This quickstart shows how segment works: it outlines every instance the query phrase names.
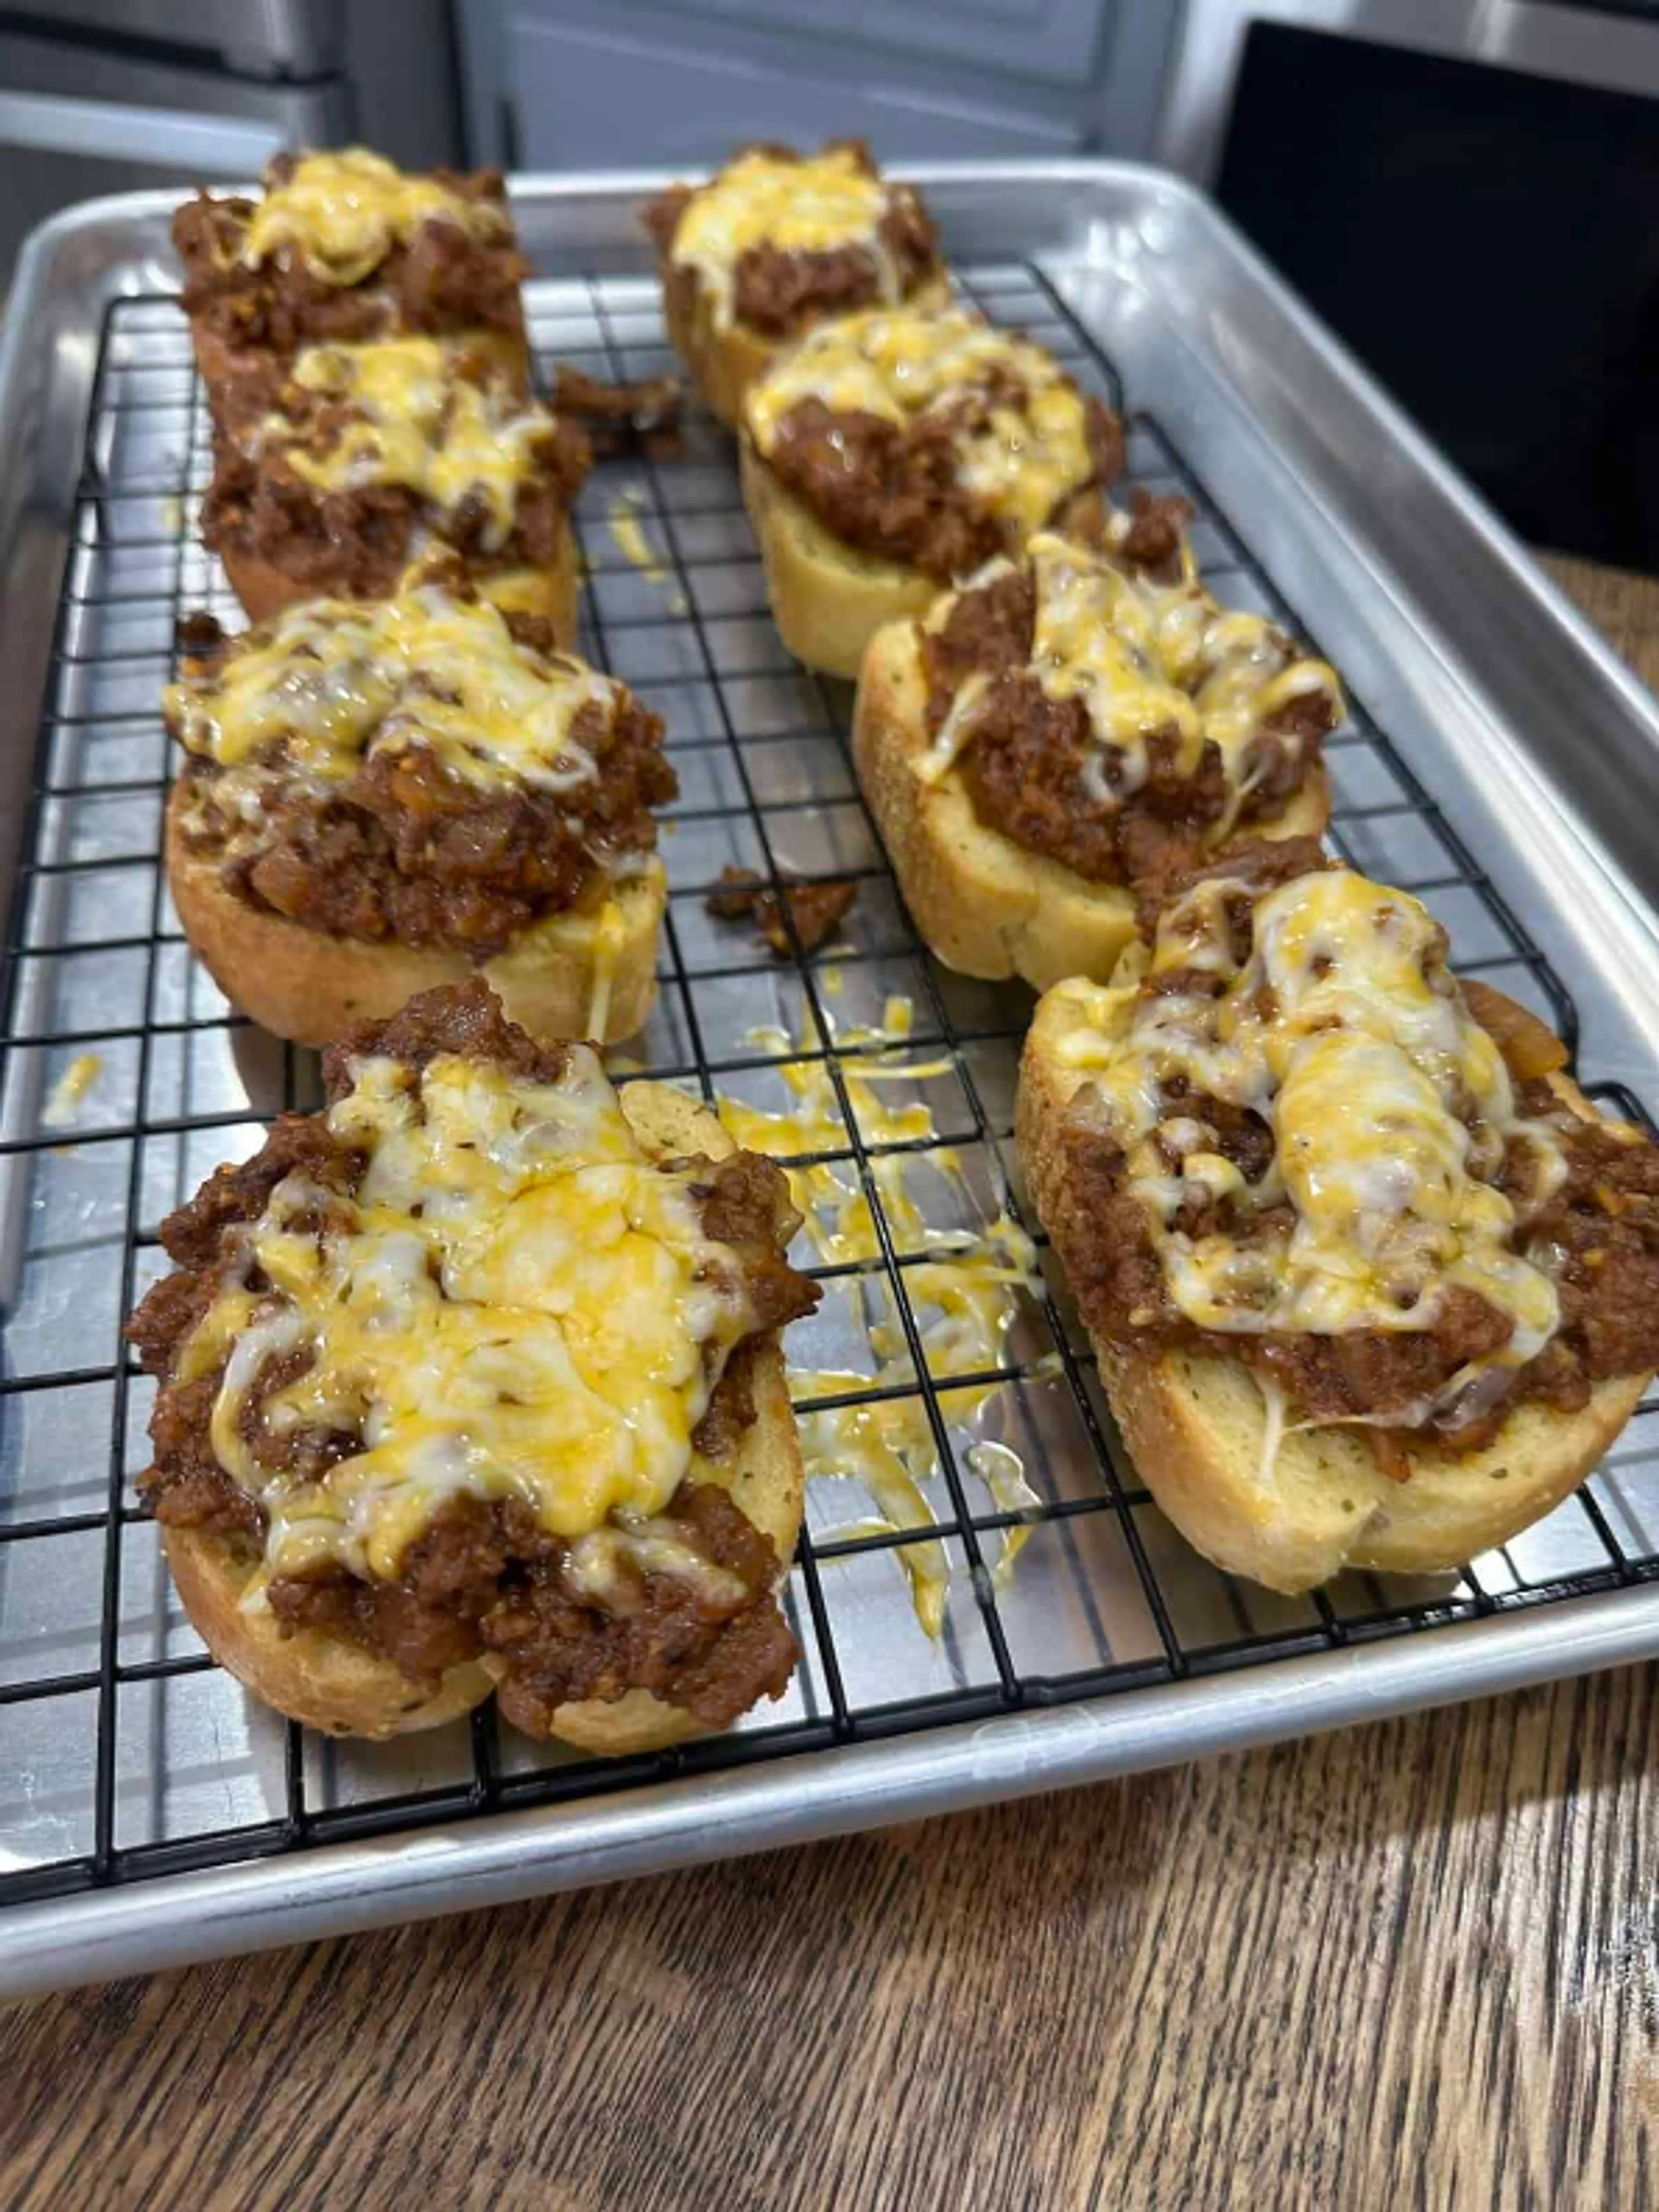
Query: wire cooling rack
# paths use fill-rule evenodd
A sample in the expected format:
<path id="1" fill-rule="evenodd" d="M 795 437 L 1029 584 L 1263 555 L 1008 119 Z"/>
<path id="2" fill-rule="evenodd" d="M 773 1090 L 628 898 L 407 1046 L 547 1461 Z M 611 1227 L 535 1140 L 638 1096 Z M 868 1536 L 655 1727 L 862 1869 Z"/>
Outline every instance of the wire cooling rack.
<path id="1" fill-rule="evenodd" d="M 322 1741 L 255 1706 L 207 1657 L 176 1601 L 135 1492 L 151 1394 L 120 1340 L 122 1318 L 164 1265 L 155 1225 L 221 1160 L 252 1153 L 274 1110 L 319 1103 L 316 1061 L 238 1020 L 187 954 L 157 861 L 169 752 L 157 709 L 182 612 L 236 610 L 190 526 L 209 470 L 206 422 L 177 304 L 162 296 L 121 298 L 106 317 L 42 721 L 29 825 L 9 937 L 0 1146 L 0 1287 L 7 1317 L 0 1400 L 0 1900 L 40 1897 L 599 1791 L 1030 1705 L 1133 1693 L 1139 1686 L 1443 1625 L 1659 1575 L 1659 1438 L 1646 1406 L 1607 1466 L 1549 1520 L 1455 1577 L 1346 1577 L 1311 1598 L 1285 1600 L 1220 1576 L 1181 1544 L 1121 1455 L 1081 1333 L 1047 1257 L 988 1372 L 932 1378 L 909 1281 L 922 1258 L 884 1206 L 879 1163 L 896 1150 L 930 1225 L 979 1231 L 1024 1203 L 1009 1132 L 1029 994 L 955 977 L 931 961 L 908 919 L 849 768 L 847 690 L 802 672 L 777 642 L 725 434 L 694 418 L 682 459 L 604 462 L 581 495 L 585 650 L 664 714 L 682 791 L 663 837 L 672 890 L 657 1013 L 633 1053 L 649 1071 L 765 1107 L 784 1105 L 783 1065 L 823 1065 L 845 1134 L 836 1157 L 870 1202 L 877 1256 L 827 1268 L 824 1309 L 790 1339 L 797 1366 L 869 1370 L 868 1322 L 890 1294 L 915 1379 L 841 1393 L 841 1402 L 912 1400 L 939 1457 L 929 1528 L 843 1534 L 845 1499 L 815 1496 L 787 1597 L 804 1656 L 790 1694 L 721 1739 L 612 1765 L 549 1753 L 482 1716 L 390 1747 Z M 1335 845 L 1359 867 L 1428 896 L 1450 928 L 1459 963 L 1533 1006 L 1572 1041 L 1573 1006 L 1457 833 L 1357 700 L 1347 720 L 1330 742 Z M 539 353 L 603 377 L 647 375 L 668 367 L 653 283 L 610 278 L 532 285 L 527 294 Z M 705 895 L 732 865 L 768 878 L 856 878 L 860 896 L 834 945 L 787 963 L 705 910 Z M 1149 412 L 1130 413 L 1130 481 L 1191 499 L 1200 564 L 1218 595 L 1308 632 Z M 913 1049 L 937 1136 L 895 1147 L 860 1124 L 851 1031 L 876 1026 L 895 994 L 914 1006 Z M 994 319 L 1026 328 L 1115 406 L 1124 402 L 1114 369 L 1034 266 L 977 270 L 962 285 Z M 939 1545 L 951 1572 L 941 1632 L 922 1632 L 896 1553 L 913 1541 Z M 1018 1449 L 1039 1503 L 1002 1511 L 967 1450 L 988 1433 Z M 1024 1539 L 1012 1574 L 995 1571 L 1013 1529 Z M 1641 1103 L 1610 1087 L 1597 1093 L 1627 1113 Z"/>

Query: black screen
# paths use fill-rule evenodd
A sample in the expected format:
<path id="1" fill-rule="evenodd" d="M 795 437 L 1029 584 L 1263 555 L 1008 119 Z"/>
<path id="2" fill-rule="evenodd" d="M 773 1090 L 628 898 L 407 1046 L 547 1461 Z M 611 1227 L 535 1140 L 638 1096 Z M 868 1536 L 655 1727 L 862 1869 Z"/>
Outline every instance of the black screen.
<path id="1" fill-rule="evenodd" d="M 1218 193 L 1231 215 L 1529 541 L 1659 574 L 1659 102 L 1324 33 L 1258 22 L 1249 30 Z"/>

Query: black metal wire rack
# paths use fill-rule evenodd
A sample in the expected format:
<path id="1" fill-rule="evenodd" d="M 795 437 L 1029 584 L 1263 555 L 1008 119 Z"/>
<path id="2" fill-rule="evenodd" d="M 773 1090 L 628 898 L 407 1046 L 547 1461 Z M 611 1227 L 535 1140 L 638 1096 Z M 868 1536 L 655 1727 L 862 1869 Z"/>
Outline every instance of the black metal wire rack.
<path id="1" fill-rule="evenodd" d="M 775 638 L 725 434 L 694 419 L 683 458 L 602 463 L 580 499 L 586 651 L 665 714 L 682 792 L 663 838 L 672 889 L 658 1011 L 635 1054 L 651 1073 L 767 1106 L 787 1069 L 820 1068 L 844 1138 L 829 1155 L 869 1204 L 873 1255 L 817 1267 L 832 1295 L 792 1358 L 833 1367 L 878 1309 L 895 1318 L 908 1368 L 836 1394 L 836 1405 L 912 1405 L 934 1455 L 929 1526 L 841 1531 L 838 1501 L 813 1500 L 788 1595 L 804 1656 L 790 1696 L 720 1739 L 614 1764 L 547 1753 L 481 1716 L 390 1748 L 325 1743 L 255 1707 L 210 1662 L 177 1605 L 134 1490 L 150 1394 L 119 1337 L 122 1319 L 161 1265 L 155 1224 L 221 1159 L 255 1150 L 270 1112 L 318 1103 L 315 1061 L 240 1021 L 188 957 L 157 859 L 169 763 L 157 705 L 181 613 L 235 610 L 190 526 L 207 471 L 206 423 L 177 304 L 163 295 L 118 300 L 106 320 L 9 941 L 0 1144 L 0 1285 L 8 1320 L 0 1394 L 0 1901 L 52 1895 L 511 1807 L 546 1804 L 701 1770 L 1239 1667 L 1659 1577 L 1659 1439 L 1646 1406 L 1611 1463 L 1544 1524 L 1456 1577 L 1412 1582 L 1352 1574 L 1312 1598 L 1290 1601 L 1230 1581 L 1184 1549 L 1121 1454 L 1084 1341 L 1046 1254 L 986 1370 L 933 1374 L 917 1269 L 936 1256 L 892 1218 L 887 1158 L 900 1154 L 933 1224 L 979 1234 L 1023 1204 L 1010 1136 L 1014 1073 L 1030 994 L 954 977 L 928 957 L 905 912 L 849 767 L 847 691 L 799 671 Z M 1331 744 L 1334 842 L 1352 862 L 1434 902 L 1465 970 L 1493 977 L 1574 1039 L 1571 1001 L 1464 842 L 1358 700 Z M 667 365 L 653 286 L 638 279 L 533 284 L 532 324 L 542 355 L 605 377 L 648 374 Z M 1130 482 L 1186 493 L 1204 576 L 1224 601 L 1256 607 L 1309 634 L 1151 413 L 1130 414 Z M 786 963 L 704 908 L 726 866 L 772 882 L 856 878 L 860 896 L 833 945 Z M 969 272 L 962 288 L 995 319 L 1025 328 L 1119 406 L 1117 375 L 1041 270 L 1012 264 Z M 859 1077 L 894 1060 L 877 1032 L 895 995 L 914 1008 L 909 1046 L 933 1133 L 894 1142 L 863 1124 Z M 1000 1507 L 969 1449 L 989 1409 L 994 1434 L 1016 1446 L 1038 1502 Z M 940 1633 L 922 1632 L 896 1555 L 915 1543 L 936 1547 L 950 1573 Z"/>

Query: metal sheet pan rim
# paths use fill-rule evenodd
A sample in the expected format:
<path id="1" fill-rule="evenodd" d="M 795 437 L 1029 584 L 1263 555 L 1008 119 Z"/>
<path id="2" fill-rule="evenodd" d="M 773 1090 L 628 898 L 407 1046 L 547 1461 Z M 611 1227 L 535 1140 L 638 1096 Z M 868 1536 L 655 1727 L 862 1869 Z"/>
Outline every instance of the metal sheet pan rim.
<path id="1" fill-rule="evenodd" d="M 1659 1656 L 1659 1586 L 1647 1585 L 1459 1624 L 1424 1637 L 1374 1643 L 1084 1703 L 1021 1710 L 981 1721 L 652 1785 L 624 1795 L 469 1819 L 460 1828 L 433 1826 L 387 1839 L 319 1847 L 205 1873 L 178 1875 L 13 1908 L 0 1928 L 0 2000 L 144 1972 L 676 1869 L 1241 1750 Z"/>

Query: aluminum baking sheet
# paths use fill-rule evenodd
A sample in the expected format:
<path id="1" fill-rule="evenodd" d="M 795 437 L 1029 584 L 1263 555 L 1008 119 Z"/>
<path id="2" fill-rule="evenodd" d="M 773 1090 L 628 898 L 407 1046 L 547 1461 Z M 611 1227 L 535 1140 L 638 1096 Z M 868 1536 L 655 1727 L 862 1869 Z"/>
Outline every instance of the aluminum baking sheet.
<path id="1" fill-rule="evenodd" d="M 621 1766 L 555 1756 L 485 1717 L 393 1748 L 324 1743 L 269 1715 L 210 1664 L 173 1598 L 132 1493 L 149 1398 L 117 1335 L 125 1306 L 160 1266 L 155 1224 L 220 1158 L 246 1154 L 271 1110 L 316 1098 L 315 1063 L 234 1020 L 182 945 L 155 860 L 167 753 L 156 707 L 179 611 L 231 605 L 191 528 L 208 460 L 167 230 L 170 195 L 97 202 L 46 227 L 21 262 L 0 355 L 0 859 L 13 891 L 0 1138 L 0 1992 L 9 1994 L 642 1872 L 1150 1765 L 1647 1656 L 1659 1646 L 1659 1431 L 1644 1408 L 1604 1469 L 1550 1520 L 1457 1577 L 1352 1577 L 1296 1601 L 1230 1582 L 1182 1547 L 1121 1455 L 1062 1288 L 1040 1254 L 981 1372 L 943 1358 L 930 1286 L 940 1231 L 980 1247 L 1024 1206 L 1008 1126 L 1028 994 L 950 976 L 917 944 L 856 793 L 844 745 L 848 694 L 795 670 L 775 638 L 724 434 L 694 420 L 682 459 L 605 463 L 582 495 L 586 646 L 665 713 L 683 789 L 663 841 L 673 890 L 659 1010 L 633 1060 L 763 1109 L 816 1082 L 839 1121 L 831 1170 L 873 1204 L 873 1248 L 830 1273 L 822 1316 L 791 1337 L 797 1367 L 854 1372 L 839 1396 L 908 1410 L 933 1529 L 870 1528 L 872 1500 L 845 1478 L 816 1480 L 789 1599 L 805 1656 L 791 1694 L 720 1740 Z M 1156 173 L 1113 163 L 919 170 L 969 296 L 1040 337 L 1127 414 L 1132 478 L 1194 498 L 1200 556 L 1220 597 L 1279 611 L 1344 670 L 1355 709 L 1332 747 L 1338 843 L 1357 862 L 1431 899 L 1465 968 L 1490 975 L 1576 1036 L 1583 1080 L 1628 1111 L 1659 1102 L 1659 947 L 1651 900 L 1659 732 L 1651 702 L 1495 521 L 1196 192 Z M 653 176 L 518 179 L 513 198 L 537 276 L 526 295 L 540 356 L 611 376 L 665 366 L 658 301 L 635 216 Z M 731 865 L 860 879 L 842 942 L 799 969 L 706 915 L 703 891 Z M 926 1104 L 930 1121 L 896 1135 L 874 1099 Z M 898 999 L 912 1010 L 902 1054 L 872 1035 Z M 923 1632 L 907 1557 L 942 1616 Z"/>

